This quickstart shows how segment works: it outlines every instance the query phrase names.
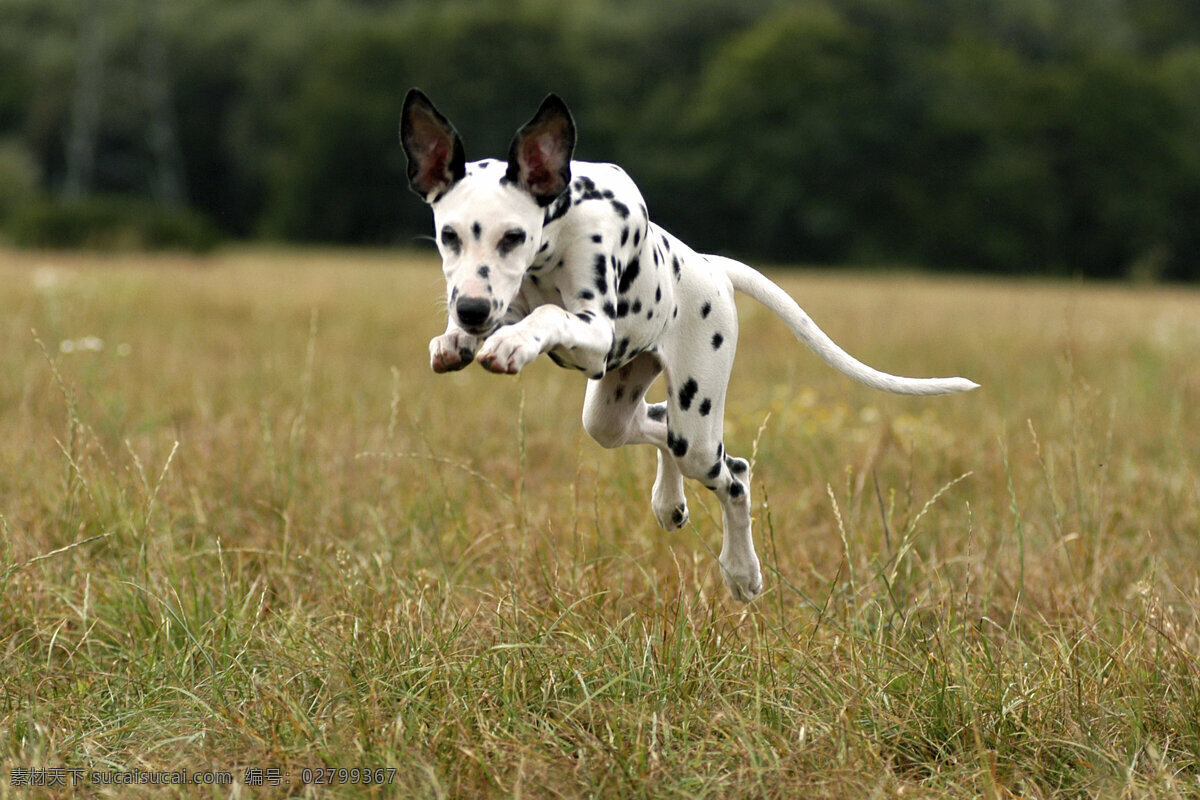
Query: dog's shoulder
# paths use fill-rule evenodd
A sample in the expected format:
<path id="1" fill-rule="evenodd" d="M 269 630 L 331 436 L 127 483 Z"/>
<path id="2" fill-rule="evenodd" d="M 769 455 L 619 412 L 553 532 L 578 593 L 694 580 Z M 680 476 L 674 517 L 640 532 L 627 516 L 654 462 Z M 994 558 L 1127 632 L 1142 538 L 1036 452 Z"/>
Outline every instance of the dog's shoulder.
<path id="1" fill-rule="evenodd" d="M 645 202 L 636 184 L 622 167 L 609 163 L 573 161 L 571 165 L 571 182 L 567 190 L 548 206 L 545 213 L 545 225 L 551 225 L 572 217 L 579 218 L 586 217 L 609 216 L 617 220 L 625 220 L 634 215 L 647 216 Z"/>
<path id="2" fill-rule="evenodd" d="M 582 182 L 580 189 L 605 192 L 606 190 L 624 194 L 632 193 L 640 195 L 635 183 L 625 169 L 615 163 L 600 162 L 572 161 L 571 165 L 572 179 Z"/>

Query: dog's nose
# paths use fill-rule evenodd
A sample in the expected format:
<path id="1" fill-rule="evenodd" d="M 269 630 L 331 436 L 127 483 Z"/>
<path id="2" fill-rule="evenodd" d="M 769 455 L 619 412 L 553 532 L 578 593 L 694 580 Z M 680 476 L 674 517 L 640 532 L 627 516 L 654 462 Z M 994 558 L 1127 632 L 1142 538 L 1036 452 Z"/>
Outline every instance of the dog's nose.
<path id="1" fill-rule="evenodd" d="M 488 299 L 477 297 L 460 297 L 456 302 L 455 306 L 456 314 L 460 323 L 466 327 L 481 327 L 486 321 L 491 311 L 491 304 Z"/>

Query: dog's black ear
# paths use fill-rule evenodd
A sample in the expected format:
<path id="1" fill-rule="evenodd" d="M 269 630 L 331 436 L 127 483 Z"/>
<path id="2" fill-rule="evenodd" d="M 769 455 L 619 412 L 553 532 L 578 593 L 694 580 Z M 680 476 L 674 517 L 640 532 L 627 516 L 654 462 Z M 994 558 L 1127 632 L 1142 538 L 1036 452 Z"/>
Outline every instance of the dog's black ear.
<path id="1" fill-rule="evenodd" d="M 507 179 L 529 192 L 541 206 L 548 205 L 566 189 L 571 179 L 570 164 L 576 138 L 574 121 L 565 103 L 556 94 L 550 94 L 543 102 L 534 117 L 518 130 L 510 146 Z"/>
<path id="2" fill-rule="evenodd" d="M 465 153 L 461 139 L 451 123 L 436 109 L 426 95 L 414 87 L 408 93 L 403 104 L 400 127 L 400 140 L 408 162 L 407 171 L 410 187 L 430 204 L 465 176 Z"/>

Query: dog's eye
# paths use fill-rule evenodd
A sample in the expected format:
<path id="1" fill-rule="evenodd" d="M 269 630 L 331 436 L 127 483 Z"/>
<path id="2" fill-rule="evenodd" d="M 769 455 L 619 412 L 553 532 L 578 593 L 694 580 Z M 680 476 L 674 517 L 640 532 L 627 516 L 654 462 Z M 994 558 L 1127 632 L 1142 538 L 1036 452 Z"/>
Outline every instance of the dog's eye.
<path id="1" fill-rule="evenodd" d="M 505 233 L 500 242 L 499 249 L 502 254 L 507 254 L 521 245 L 526 241 L 526 235 L 524 231 L 518 229 L 514 229 Z"/>
<path id="2" fill-rule="evenodd" d="M 448 226 L 441 231 L 441 241 L 444 246 L 456 252 L 460 251 L 461 245 L 461 240 L 457 233 Z"/>

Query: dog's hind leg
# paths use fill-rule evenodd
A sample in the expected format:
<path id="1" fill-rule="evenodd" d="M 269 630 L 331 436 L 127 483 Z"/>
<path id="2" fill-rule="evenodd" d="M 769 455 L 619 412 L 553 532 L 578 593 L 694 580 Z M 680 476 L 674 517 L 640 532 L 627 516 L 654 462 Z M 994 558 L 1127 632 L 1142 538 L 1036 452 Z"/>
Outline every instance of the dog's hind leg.
<path id="1" fill-rule="evenodd" d="M 719 560 L 722 576 L 734 597 L 748 603 L 762 591 L 761 568 L 754 548 L 751 530 L 749 465 L 746 460 L 728 455 L 723 446 L 723 422 L 724 404 L 737 339 L 737 318 L 730 287 L 713 282 L 698 287 L 707 291 L 681 301 L 678 325 L 663 345 L 662 356 L 668 386 L 666 446 L 679 472 L 700 482 L 715 494 L 722 506 L 723 542 Z"/>
<path id="2" fill-rule="evenodd" d="M 583 411 L 583 424 L 589 435 L 604 447 L 613 448 L 629 444 L 652 444 L 658 449 L 658 470 L 652 493 L 652 508 L 657 521 L 665 530 L 677 530 L 688 522 L 688 512 L 684 495 L 683 478 L 668 448 L 667 438 L 666 403 L 646 404 L 645 393 L 660 374 L 661 367 L 657 358 L 651 353 L 643 353 L 625 365 L 588 384 Z"/>
<path id="3" fill-rule="evenodd" d="M 647 407 L 647 414 L 650 420 L 661 424 L 660 434 L 662 443 L 657 453 L 657 466 L 656 477 L 652 491 L 652 509 L 657 520 L 661 527 L 669 531 L 677 530 L 686 525 L 689 519 L 689 513 L 684 492 L 684 477 L 668 445 L 667 402 L 653 404 Z"/>

